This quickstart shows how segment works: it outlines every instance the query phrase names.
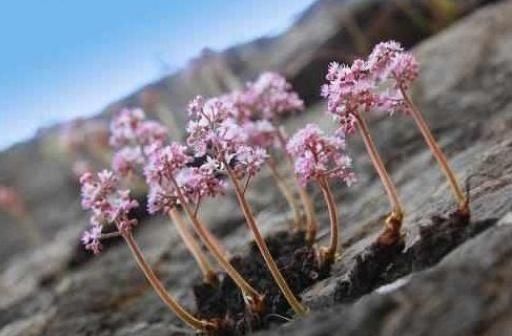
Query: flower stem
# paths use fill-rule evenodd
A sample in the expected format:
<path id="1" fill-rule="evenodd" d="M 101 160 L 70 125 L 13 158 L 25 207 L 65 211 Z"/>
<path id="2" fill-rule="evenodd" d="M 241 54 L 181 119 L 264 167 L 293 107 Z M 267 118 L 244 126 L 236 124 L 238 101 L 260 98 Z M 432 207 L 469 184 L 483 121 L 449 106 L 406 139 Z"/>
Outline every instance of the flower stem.
<path id="1" fill-rule="evenodd" d="M 293 310 L 299 315 L 306 315 L 309 309 L 301 303 L 296 297 L 290 288 L 287 283 L 270 253 L 269 249 L 256 224 L 252 211 L 243 194 L 242 189 L 236 177 L 226 161 L 224 162 L 227 171 L 234 186 L 237 199 L 241 207 L 247 223 L 252 233 L 256 243 L 273 277 L 281 291 Z"/>
<path id="2" fill-rule="evenodd" d="M 385 221 L 386 228 L 377 241 L 385 245 L 391 245 L 399 241 L 401 238 L 400 230 L 403 217 L 403 209 L 398 194 L 397 190 L 389 175 L 373 141 L 367 124 L 363 116 L 359 113 L 355 113 L 354 116 L 358 123 L 360 132 L 371 160 L 383 184 L 392 207 L 392 211 Z"/>
<path id="3" fill-rule="evenodd" d="M 260 309 L 264 298 L 264 296 L 257 291 L 250 285 L 246 281 L 238 271 L 234 268 L 218 245 L 211 239 L 212 235 L 207 233 L 207 229 L 200 221 L 198 217 L 187 203 L 183 194 L 177 183 L 174 179 L 170 179 L 176 189 L 180 202 L 187 213 L 196 231 L 206 247 L 224 270 L 238 286 L 244 295 L 244 299 L 248 301 L 249 306 L 256 311 Z"/>
<path id="4" fill-rule="evenodd" d="M 180 213 L 176 208 L 172 208 L 168 213 L 169 217 L 171 218 L 177 229 L 177 230 L 185 244 L 195 259 L 203 275 L 204 282 L 214 284 L 218 282 L 217 277 L 209 261 L 196 240 L 192 235 L 189 230 L 183 218 Z"/>
<path id="5" fill-rule="evenodd" d="M 303 206 L 306 218 L 306 239 L 309 244 L 313 244 L 316 238 L 317 228 L 317 224 L 313 202 L 309 196 L 305 188 L 300 184 L 297 175 L 293 174 L 295 183 Z M 293 159 L 286 150 L 286 141 L 283 135 L 279 129 L 277 131 L 277 137 L 279 141 L 281 147 L 288 161 L 293 169 L 294 163 Z"/>
<path id="6" fill-rule="evenodd" d="M 194 329 L 200 331 L 209 331 L 214 330 L 218 327 L 214 323 L 196 318 L 177 302 L 166 290 L 145 259 L 138 245 L 134 239 L 131 233 L 123 234 L 123 237 L 128 245 L 130 250 L 140 269 L 144 274 L 146 278 L 155 291 L 168 308 L 176 314 L 181 320 Z"/>
<path id="7" fill-rule="evenodd" d="M 292 210 L 294 218 L 293 227 L 296 231 L 302 229 L 302 224 L 300 212 L 294 196 L 293 194 L 286 184 L 286 183 L 282 177 L 279 173 L 273 159 L 268 159 L 266 162 L 270 169 L 270 171 L 280 191 L 287 201 Z"/>
<path id="8" fill-rule="evenodd" d="M 328 182 L 325 177 L 321 177 L 318 181 L 322 191 L 328 210 L 330 222 L 330 229 L 331 233 L 329 246 L 323 249 L 323 262 L 331 264 L 334 260 L 337 250 L 339 238 L 338 237 L 338 217 L 336 205 Z"/>
<path id="9" fill-rule="evenodd" d="M 426 142 L 441 168 L 448 181 L 453 194 L 458 203 L 459 211 L 463 214 L 469 215 L 469 204 L 468 200 L 457 181 L 457 179 L 453 171 L 450 167 L 447 159 L 433 135 L 427 123 L 422 114 L 402 86 L 400 90 L 413 118 Z"/>

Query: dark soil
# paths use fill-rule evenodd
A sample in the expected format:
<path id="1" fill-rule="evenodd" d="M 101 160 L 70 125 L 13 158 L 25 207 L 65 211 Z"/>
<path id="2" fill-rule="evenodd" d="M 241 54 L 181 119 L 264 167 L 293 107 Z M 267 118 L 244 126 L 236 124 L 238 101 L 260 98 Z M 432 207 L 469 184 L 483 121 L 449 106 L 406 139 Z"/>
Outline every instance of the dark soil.
<path id="1" fill-rule="evenodd" d="M 258 315 L 247 311 L 240 291 L 232 280 L 223 273 L 217 286 L 204 283 L 194 286 L 194 292 L 198 309 L 197 316 L 203 318 L 220 320 L 223 328 L 217 334 L 222 335 L 242 335 L 258 329 L 267 328 L 273 324 L 285 323 L 292 313 L 288 304 L 275 283 L 262 258 L 256 244 L 252 242 L 248 253 L 245 257 L 237 256 L 231 260 L 232 265 L 243 275 L 246 280 L 265 296 L 263 310 Z M 284 231 L 265 238 L 271 253 L 288 283 L 294 293 L 298 294 L 316 282 L 328 276 L 330 271 L 330 266 L 320 267 L 317 259 L 315 250 L 306 244 L 303 232 L 297 233 L 291 233 Z"/>
<path id="2" fill-rule="evenodd" d="M 420 271 L 436 264 L 451 251 L 466 240 L 477 235 L 491 226 L 498 220 L 494 218 L 470 222 L 468 217 L 455 212 L 446 217 L 440 216 L 432 216 L 432 224 L 420 228 L 419 237 L 413 245 L 404 250 L 403 242 L 397 246 L 385 247 L 373 244 L 357 257 L 354 264 L 343 280 L 339 281 L 335 290 L 334 299 L 338 302 L 351 302 L 381 286 L 392 282 L 413 272 Z"/>

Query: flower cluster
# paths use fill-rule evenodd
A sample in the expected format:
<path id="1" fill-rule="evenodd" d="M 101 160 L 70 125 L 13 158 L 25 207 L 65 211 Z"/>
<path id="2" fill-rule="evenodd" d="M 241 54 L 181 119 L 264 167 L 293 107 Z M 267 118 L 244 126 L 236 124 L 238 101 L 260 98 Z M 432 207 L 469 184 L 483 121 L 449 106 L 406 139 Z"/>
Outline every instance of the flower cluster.
<path id="1" fill-rule="evenodd" d="M 138 206 L 138 202 L 130 198 L 128 190 L 120 190 L 118 177 L 111 171 L 104 170 L 95 176 L 90 173 L 85 173 L 80 180 L 81 185 L 82 207 L 87 210 L 91 210 L 92 214 L 90 219 L 91 229 L 83 234 L 82 241 L 86 248 L 96 253 L 100 252 L 102 246 L 100 240 L 103 226 L 111 223 L 116 225 L 118 231 L 122 234 L 130 232 L 137 223 L 136 219 L 130 219 L 129 216 L 130 211 Z"/>
<path id="2" fill-rule="evenodd" d="M 323 131 L 315 124 L 309 124 L 297 132 L 289 141 L 287 145 L 287 151 L 295 160 L 295 171 L 303 185 L 312 180 L 318 180 L 326 178 L 341 178 L 349 187 L 355 180 L 355 175 L 351 169 L 351 159 L 345 152 L 346 145 L 344 138 L 325 135 Z"/>
<path id="3" fill-rule="evenodd" d="M 223 194 L 226 187 L 225 182 L 219 179 L 212 167 L 207 164 L 205 164 L 199 167 L 187 167 L 183 169 L 177 174 L 176 179 L 178 185 L 182 191 L 186 201 L 193 204 L 198 204 L 203 197 L 214 197 Z"/>
<path id="4" fill-rule="evenodd" d="M 246 97 L 253 109 L 262 115 L 262 119 L 272 120 L 278 116 L 294 111 L 303 110 L 304 106 L 303 102 L 299 97 L 297 93 L 292 90 L 291 84 L 287 82 L 285 78 L 276 73 L 270 72 L 264 72 L 254 83 L 249 83 L 246 93 Z"/>
<path id="5" fill-rule="evenodd" d="M 167 129 L 160 123 L 150 120 L 146 120 L 144 112 L 140 109 L 124 109 L 116 115 L 111 124 L 111 132 L 110 143 L 117 151 L 114 155 L 112 165 L 112 169 L 121 176 L 126 176 L 137 171 L 137 170 L 145 161 L 144 156 L 148 155 L 157 149 L 163 146 L 167 138 Z"/>
<path id="6" fill-rule="evenodd" d="M 269 72 L 265 72 L 258 77 L 254 82 L 249 82 L 244 90 L 237 90 L 220 97 L 225 105 L 230 107 L 230 117 L 234 119 L 244 130 L 247 134 L 248 138 L 248 144 L 268 149 L 272 147 L 276 144 L 276 135 L 278 131 L 275 125 L 277 119 L 287 114 L 296 111 L 304 110 L 304 103 L 299 97 L 297 93 L 293 91 L 290 83 L 283 77 L 277 73 Z"/>
<path id="7" fill-rule="evenodd" d="M 419 67 L 415 58 L 410 54 L 404 52 L 402 47 L 394 41 L 378 43 L 366 60 L 356 59 L 351 66 L 341 65 L 335 62 L 330 64 L 326 78 L 328 82 L 322 88 L 322 96 L 328 99 L 328 112 L 333 115 L 344 133 L 349 134 L 353 132 L 355 123 L 353 115 L 359 112 L 366 112 L 373 109 L 392 113 L 396 111 L 408 112 L 401 90 L 406 90 L 418 75 Z"/>
<path id="8" fill-rule="evenodd" d="M 236 172 L 239 177 L 246 175 L 252 176 L 258 171 L 265 160 L 266 156 L 266 151 L 262 148 L 257 146 L 256 142 L 263 144 L 268 141 L 268 137 L 262 132 L 257 132 L 253 128 L 253 132 L 247 132 L 249 125 L 246 121 L 242 127 L 233 116 L 235 114 L 233 106 L 224 99 L 214 98 L 206 100 L 198 96 L 189 106 L 189 113 L 191 117 L 187 129 L 188 135 L 187 142 L 194 150 L 196 156 L 207 156 L 218 162 L 216 167 L 223 167 L 226 163 Z M 263 127 L 261 123 L 249 126 L 252 127 L 256 125 Z M 252 137 L 254 143 L 248 140 Z"/>
<path id="9" fill-rule="evenodd" d="M 210 161 L 199 167 L 189 167 L 186 165 L 192 161 L 192 157 L 186 153 L 187 147 L 174 142 L 169 145 L 157 150 L 150 155 L 144 170 L 146 181 L 149 187 L 148 204 L 148 212 L 153 213 L 161 211 L 167 211 L 179 204 L 180 192 L 184 202 L 196 204 L 204 197 L 213 197 L 224 192 L 224 184 L 216 175 L 214 166 Z M 177 188 L 179 188 L 179 194 Z"/>

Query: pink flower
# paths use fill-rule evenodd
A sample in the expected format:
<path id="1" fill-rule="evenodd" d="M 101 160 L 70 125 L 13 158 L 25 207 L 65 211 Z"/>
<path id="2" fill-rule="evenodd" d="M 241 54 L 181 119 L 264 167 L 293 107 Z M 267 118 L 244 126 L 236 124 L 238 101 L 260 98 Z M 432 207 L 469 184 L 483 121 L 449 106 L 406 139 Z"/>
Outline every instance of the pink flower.
<path id="1" fill-rule="evenodd" d="M 334 137 L 326 136 L 320 128 L 314 124 L 309 124 L 297 132 L 289 141 L 286 148 L 289 153 L 295 160 L 295 172 L 304 186 L 308 181 L 326 178 L 341 178 L 347 185 L 351 185 L 355 180 L 355 175 L 351 170 L 351 159 L 345 151 L 346 146 L 344 137 Z"/>
<path id="2" fill-rule="evenodd" d="M 198 118 L 204 106 L 205 100 L 202 96 L 196 96 L 193 100 L 189 102 L 188 107 L 187 109 L 190 117 L 193 118 Z"/>
<path id="3" fill-rule="evenodd" d="M 246 90 L 236 90 L 220 97 L 222 100 L 231 107 L 231 115 L 237 122 L 242 123 L 252 120 L 257 117 L 254 108 L 253 103 L 254 97 L 250 96 Z"/>
<path id="4" fill-rule="evenodd" d="M 221 99 L 213 98 L 205 102 L 203 110 L 199 113 L 197 118 L 190 120 L 188 128 L 189 135 L 187 140 L 188 144 L 194 148 L 196 156 L 203 156 L 207 154 L 210 158 L 209 165 L 212 166 L 212 162 L 216 162 L 220 163 L 219 168 L 226 168 L 222 163 L 227 163 L 234 170 L 238 177 L 247 175 L 251 176 L 257 173 L 267 157 L 266 151 L 262 148 L 249 146 L 249 135 L 247 131 L 237 123 L 233 116 L 232 107 Z M 205 110 L 208 105 L 210 110 Z"/>
<path id="5" fill-rule="evenodd" d="M 152 120 L 148 120 L 141 123 L 139 127 L 136 130 L 137 142 L 144 146 L 148 146 L 155 145 L 162 146 L 167 139 L 168 129 L 160 123 Z"/>
<path id="6" fill-rule="evenodd" d="M 175 190 L 170 186 L 167 187 L 172 191 L 167 191 L 158 184 L 155 183 L 150 186 L 148 194 L 147 206 L 147 210 L 150 214 L 154 214 L 160 212 L 166 213 L 178 204 L 178 198 L 172 190 Z"/>
<path id="7" fill-rule="evenodd" d="M 232 154 L 227 161 L 233 169 L 238 178 L 241 178 L 245 176 L 249 176 L 251 177 L 257 174 L 268 157 L 267 151 L 262 148 L 258 147 L 252 147 L 247 145 L 243 145 L 238 147 L 236 153 Z"/>
<path id="8" fill-rule="evenodd" d="M 155 150 L 149 157 L 145 167 L 144 172 L 148 185 L 151 185 L 155 183 L 161 183 L 163 179 L 170 181 L 174 178 L 175 174 L 193 159 L 186 153 L 187 148 L 179 143 L 173 142 L 168 146 Z"/>
<path id="9" fill-rule="evenodd" d="M 328 99 L 328 112 L 340 120 L 346 119 L 347 115 L 355 113 L 359 111 L 368 111 L 375 103 L 375 96 L 373 92 L 375 86 L 375 82 L 369 75 L 363 60 L 355 60 L 351 67 L 340 65 L 334 62 L 330 64 L 327 76 L 328 83 L 322 87 L 322 96 Z"/>
<path id="10" fill-rule="evenodd" d="M 89 230 L 84 231 L 81 238 L 81 241 L 84 246 L 86 250 L 90 250 L 91 251 L 95 254 L 99 254 L 101 251 L 103 247 L 101 243 L 101 239 L 102 227 L 97 225 L 95 225 Z"/>
<path id="11" fill-rule="evenodd" d="M 409 88 L 412 82 L 418 77 L 419 73 L 419 65 L 416 59 L 412 54 L 406 53 L 400 53 L 395 56 L 390 66 L 390 70 L 392 77 L 396 82 L 395 85 L 395 89 L 400 87 L 405 90 Z"/>
<path id="12" fill-rule="evenodd" d="M 259 120 L 257 121 L 248 121 L 242 124 L 241 127 L 246 134 L 248 144 L 258 147 L 265 148 L 270 148 L 275 144 L 276 140 L 276 134 L 277 130 L 269 121 L 265 120 Z"/>
<path id="13" fill-rule="evenodd" d="M 228 153 L 233 152 L 237 146 L 245 143 L 247 139 L 247 135 L 231 116 L 233 113 L 232 108 L 224 100 L 217 98 L 213 98 L 206 101 L 202 110 L 197 114 L 197 118 L 192 118 L 189 122 L 187 128 L 188 135 L 187 142 L 194 150 L 196 156 L 203 156 L 209 152 L 215 152 L 214 156 L 219 159 Z"/>
<path id="14" fill-rule="evenodd" d="M 185 197 L 187 202 L 197 204 L 203 197 L 214 197 L 223 194 L 225 190 L 225 183 L 216 176 L 215 171 L 206 166 L 202 166 L 200 167 L 188 167 L 184 168 L 177 174 L 176 179 L 181 190 Z"/>
<path id="15" fill-rule="evenodd" d="M 397 111 L 408 113 L 408 109 L 400 90 L 407 90 L 418 75 L 419 69 L 417 61 L 411 54 L 405 53 L 399 43 L 392 41 L 377 44 L 366 61 L 357 59 L 350 67 L 334 63 L 330 64 L 326 78 L 328 83 L 322 87 L 322 95 L 328 99 L 328 112 L 333 115 L 340 126 L 340 130 L 346 134 L 352 133 L 355 128 L 355 119 L 350 116 L 358 112 L 366 112 L 371 110 L 387 112 L 391 114 Z"/>
<path id="16" fill-rule="evenodd" d="M 127 145 L 132 144 L 136 140 L 137 136 L 137 131 L 141 124 L 145 118 L 145 113 L 140 109 L 129 109 L 125 108 L 118 113 L 113 119 L 111 123 L 110 128 L 111 132 L 110 143 L 114 148 L 118 148 Z"/>
<path id="17" fill-rule="evenodd" d="M 403 49 L 400 44 L 394 41 L 389 41 L 385 42 L 378 43 L 370 54 L 368 58 L 367 64 L 367 68 L 376 79 L 381 80 L 389 76 L 389 68 L 395 57 L 397 55 L 403 51 Z"/>
<path id="18" fill-rule="evenodd" d="M 147 120 L 144 113 L 141 109 L 124 109 L 114 117 L 111 123 L 111 132 L 110 143 L 114 148 L 119 149 L 126 147 L 139 147 L 145 151 L 148 147 L 155 146 L 161 147 L 167 139 L 168 132 L 165 126 L 155 121 Z"/>
<path id="19" fill-rule="evenodd" d="M 137 220 L 129 218 L 130 211 L 138 206 L 138 202 L 130 198 L 128 190 L 118 190 L 118 178 L 114 173 L 104 170 L 95 176 L 90 173 L 85 173 L 80 180 L 81 185 L 82 203 L 83 208 L 87 210 L 91 210 L 92 214 L 90 222 L 94 229 L 85 234 L 82 240 L 86 245 L 87 248 L 99 253 L 99 247 L 95 238 L 101 233 L 101 227 L 108 223 L 114 223 L 120 233 L 124 234 L 131 231 L 133 227 L 137 224 Z"/>
<path id="20" fill-rule="evenodd" d="M 123 177 L 124 177 L 137 172 L 138 168 L 144 163 L 144 158 L 139 147 L 126 147 L 116 152 L 115 151 L 112 161 L 112 168 L 114 172 Z"/>
<path id="21" fill-rule="evenodd" d="M 279 116 L 283 115 L 287 113 L 304 109 L 304 103 L 299 97 L 297 93 L 292 90 L 291 84 L 287 82 L 285 78 L 276 73 L 270 72 L 266 72 L 261 74 L 255 82 L 248 84 L 244 99 L 246 104 L 253 107 L 251 108 L 262 115 L 263 119 L 272 120 Z"/>

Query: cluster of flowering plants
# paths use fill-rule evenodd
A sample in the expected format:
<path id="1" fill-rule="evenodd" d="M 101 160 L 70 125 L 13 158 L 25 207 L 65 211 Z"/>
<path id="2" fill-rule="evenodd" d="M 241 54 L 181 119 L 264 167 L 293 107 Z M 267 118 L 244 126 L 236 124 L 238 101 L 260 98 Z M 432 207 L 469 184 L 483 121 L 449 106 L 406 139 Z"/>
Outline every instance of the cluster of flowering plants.
<path id="1" fill-rule="evenodd" d="M 293 211 L 294 219 L 294 228 L 298 230 L 303 229 L 300 207 L 297 203 L 293 192 L 279 172 L 276 163 L 275 156 L 285 156 L 292 167 L 293 160 L 286 150 L 287 137 L 279 122 L 285 117 L 294 112 L 304 110 L 304 104 L 297 93 L 293 91 L 290 83 L 277 73 L 265 72 L 254 82 L 249 82 L 244 90 L 235 91 L 222 97 L 225 102 L 231 106 L 232 116 L 247 135 L 247 141 L 250 145 L 264 148 L 268 154 L 266 163 L 277 185 Z M 316 237 L 317 225 L 312 202 L 303 185 L 295 178 L 295 185 L 300 197 L 305 217 L 306 238 L 309 243 L 313 243 Z"/>
<path id="2" fill-rule="evenodd" d="M 344 137 L 336 136 L 326 136 L 318 126 L 313 124 L 308 124 L 306 127 L 298 131 L 289 141 L 287 145 L 287 150 L 295 160 L 295 165 L 294 169 L 302 184 L 312 181 L 316 182 L 320 187 L 323 193 L 328 209 L 330 221 L 331 235 L 329 246 L 325 247 L 320 250 L 322 262 L 332 263 L 338 248 L 338 217 L 336 207 L 329 183 L 329 179 L 340 179 L 349 186 L 357 180 L 351 169 L 351 159 L 345 152 L 346 145 Z"/>
<path id="3" fill-rule="evenodd" d="M 230 254 L 204 223 L 200 215 L 201 204 L 208 198 L 222 197 L 231 186 L 256 245 L 272 278 L 291 308 L 299 316 L 308 312 L 292 290 L 273 257 L 259 229 L 253 210 L 246 196 L 250 183 L 263 168 L 268 168 L 294 212 L 295 230 L 302 230 L 306 241 L 320 267 L 331 266 L 338 251 L 339 230 L 338 215 L 330 184 L 335 179 L 349 186 L 357 180 L 347 150 L 346 137 L 359 130 L 371 159 L 383 183 L 393 209 L 386 220 L 386 227 L 377 242 L 389 247 L 399 241 L 403 210 L 398 194 L 372 139 L 363 114 L 372 111 L 402 112 L 413 117 L 448 178 L 459 203 L 459 213 L 469 216 L 468 203 L 456 182 L 444 156 L 407 92 L 418 73 L 418 65 L 413 56 L 407 53 L 395 41 L 377 44 L 367 60 L 355 60 L 351 66 L 330 64 L 322 94 L 328 99 L 328 111 L 338 123 L 338 130 L 333 134 L 325 134 L 316 124 L 309 124 L 288 139 L 279 123 L 284 115 L 303 109 L 304 104 L 285 79 L 276 73 L 265 73 L 241 90 L 208 99 L 198 96 L 188 104 L 187 144 L 169 141 L 167 128 L 155 121 L 147 120 L 142 109 L 124 110 L 117 114 L 111 124 L 110 144 L 115 150 L 112 162 L 112 171 L 103 171 L 96 175 L 87 172 L 81 176 L 83 207 L 91 211 L 91 228 L 83 234 L 82 241 L 86 248 L 98 254 L 102 248 L 101 240 L 116 236 L 124 238 L 143 273 L 165 304 L 186 323 L 196 330 L 214 332 L 221 328 L 222 320 L 197 318 L 178 303 L 164 288 L 146 261 L 134 239 L 132 232 L 137 223 L 130 212 L 139 205 L 122 186 L 124 179 L 144 181 L 147 192 L 147 211 L 154 215 L 161 213 L 170 217 L 186 246 L 202 271 L 204 282 L 212 286 L 218 285 L 217 266 L 239 287 L 248 314 L 259 315 L 265 308 L 266 294 L 255 289 L 230 262 Z M 305 186 L 311 182 L 322 190 L 330 221 L 330 238 L 327 246 L 314 247 L 317 225 L 311 201 Z M 275 158 L 278 154 L 284 156 L 293 168 L 293 176 L 302 207 L 298 206 L 295 194 L 278 171 Z M 114 233 L 105 233 L 104 225 L 112 225 L 118 230 Z M 303 225 L 301 209 L 305 216 Z"/>
<path id="4" fill-rule="evenodd" d="M 433 136 L 422 115 L 412 101 L 407 91 L 419 74 L 419 65 L 412 54 L 405 52 L 397 42 L 390 41 L 377 44 L 366 60 L 357 59 L 350 65 L 341 65 L 334 62 L 330 64 L 326 78 L 328 82 L 322 88 L 322 95 L 328 99 L 328 111 L 334 118 L 338 125 L 339 132 L 349 135 L 358 130 L 361 134 L 372 162 L 384 186 L 392 207 L 391 213 L 386 220 L 386 228 L 379 238 L 379 242 L 385 245 L 392 245 L 401 239 L 400 229 L 403 218 L 403 207 L 399 198 L 397 189 L 388 173 L 373 141 L 364 115 L 372 111 L 392 113 L 400 112 L 413 118 L 447 178 L 458 203 L 458 213 L 463 216 L 469 217 L 469 210 L 468 201 L 449 166 L 446 158 Z"/>

